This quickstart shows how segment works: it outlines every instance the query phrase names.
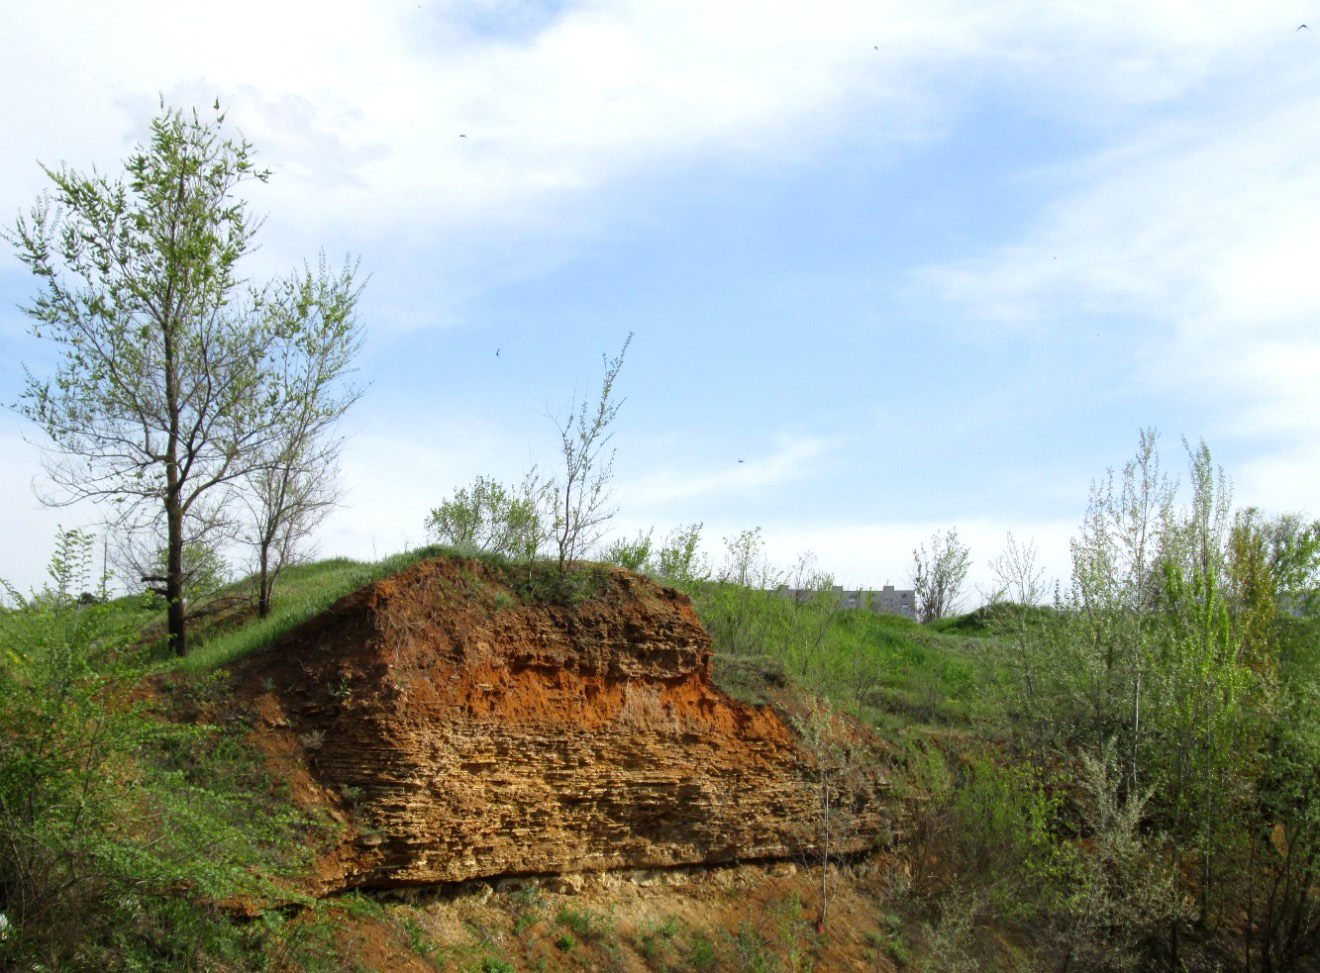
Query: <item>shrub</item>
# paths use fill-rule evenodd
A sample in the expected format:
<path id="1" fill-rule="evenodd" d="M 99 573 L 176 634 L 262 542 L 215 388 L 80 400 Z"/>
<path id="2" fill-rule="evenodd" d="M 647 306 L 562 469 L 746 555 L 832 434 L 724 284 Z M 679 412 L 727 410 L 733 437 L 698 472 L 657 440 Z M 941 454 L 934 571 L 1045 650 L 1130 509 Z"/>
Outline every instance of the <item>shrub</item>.
<path id="1" fill-rule="evenodd" d="M 0 945 L 0 968 L 189 970 L 210 967 L 208 959 L 252 957 L 259 946 L 253 933 L 228 924 L 213 903 L 241 896 L 260 901 L 272 892 L 259 863 L 286 857 L 295 844 L 284 837 L 297 821 L 275 800 L 254 815 L 254 795 L 271 794 L 270 785 L 235 738 L 210 727 L 173 724 L 152 716 L 145 703 L 132 701 L 143 678 L 141 651 L 134 648 L 133 612 L 116 603 L 79 603 L 73 596 L 89 538 L 75 532 L 62 535 L 51 569 L 54 585 L 27 599 L 8 589 L 15 606 L 0 613 L 0 841 L 0 898 L 11 927 Z"/>

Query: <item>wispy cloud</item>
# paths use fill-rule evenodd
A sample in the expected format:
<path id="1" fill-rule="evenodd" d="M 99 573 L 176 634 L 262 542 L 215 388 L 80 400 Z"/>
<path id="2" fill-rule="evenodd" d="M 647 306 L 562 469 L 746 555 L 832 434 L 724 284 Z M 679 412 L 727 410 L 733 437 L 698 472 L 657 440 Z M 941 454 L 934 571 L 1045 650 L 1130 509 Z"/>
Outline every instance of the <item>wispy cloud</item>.
<path id="1" fill-rule="evenodd" d="M 352 506 L 330 523 L 335 549 L 365 555 L 419 539 L 424 511 L 477 472 L 516 478 L 529 434 L 504 430 L 489 400 L 458 416 L 464 397 L 529 395 L 505 375 L 441 367 L 463 332 L 428 345 L 391 334 L 539 318 L 543 295 L 573 308 L 543 326 L 580 342 L 580 319 L 596 313 L 592 288 L 612 285 L 591 252 L 684 210 L 684 188 L 711 184 L 730 194 L 730 241 L 774 239 L 767 251 L 795 254 L 797 217 L 738 190 L 744 172 L 792 196 L 817 177 L 845 225 L 851 200 L 894 174 L 917 191 L 952 170 L 973 213 L 950 218 L 938 261 L 913 273 L 917 297 L 892 293 L 904 274 L 903 231 L 813 238 L 811 258 L 777 284 L 807 330 L 848 321 L 850 350 L 906 342 L 911 357 L 880 363 L 875 388 L 865 355 L 788 361 L 803 379 L 795 394 L 815 431 L 849 429 L 877 401 L 924 442 L 920 475 L 896 475 L 913 451 L 773 433 L 787 411 L 706 422 L 694 413 L 656 473 L 620 481 L 620 501 L 637 517 L 725 520 L 730 534 L 760 521 L 785 550 L 815 548 L 823 564 L 867 584 L 901 573 L 912 546 L 929 533 L 916 519 L 1011 508 L 998 496 L 1053 488 L 1097 447 L 1048 413 L 1084 400 L 1140 398 L 1192 414 L 1189 433 L 1252 443 L 1237 479 L 1286 506 L 1316 479 L 1320 413 L 1316 399 L 1320 166 L 1316 159 L 1320 50 L 1294 4 L 1061 0 L 830 0 L 794 2 L 437 0 L 306 7 L 280 0 L 244 0 L 191 13 L 159 0 L 57 0 L 5 10 L 11 48 L 0 67 L 0 218 L 28 205 L 44 184 L 34 160 L 114 171 L 151 116 L 157 100 L 208 105 L 218 96 L 277 176 L 252 192 L 255 211 L 269 213 L 254 276 L 280 271 L 317 250 L 364 252 L 375 401 L 345 459 Z M 728 376 L 728 402 L 766 403 L 768 375 L 727 350 L 747 340 L 737 315 L 756 250 L 725 266 L 711 247 L 709 280 L 660 280 L 646 299 L 691 286 L 679 309 L 648 309 L 650 326 L 672 311 L 728 339 L 697 346 L 707 376 Z M 994 147 L 996 137 L 1030 143 L 986 162 L 988 186 L 1009 188 L 1008 227 L 981 223 L 979 159 L 924 174 L 972 144 Z M 871 505 L 879 482 L 898 499 L 897 527 L 863 515 L 848 524 L 804 517 L 812 502 Z M 740 454 L 706 441 L 746 422 L 746 442 L 774 444 Z M 31 282 L 7 248 L 0 248 L 0 287 Z M 627 378 L 662 389 L 675 375 L 651 373 L 635 354 Z M 575 260 L 585 267 L 566 298 L 552 271 Z M 900 550 L 897 566 L 863 561 L 865 547 Z M 517 384 L 537 383 L 559 365 L 541 360 Z M 529 303 L 510 283 L 547 280 Z M 699 214 L 667 240 L 708 230 Z M 1102 343 L 1067 342 L 1083 322 Z M 620 332 L 636 312 L 614 296 Z M 0 310 L 0 333 L 9 336 L 17 316 Z M 414 413 L 447 431 L 408 426 Z"/>
<path id="2" fill-rule="evenodd" d="M 1198 122 L 1152 121 L 1123 142 L 1048 177 L 1068 185 L 1021 239 L 980 256 L 921 271 L 923 282 L 959 308 L 962 320 L 1043 337 L 1088 329 L 1120 329 L 1119 340 L 1131 353 L 1131 381 L 1152 393 L 1175 392 L 1209 406 L 1218 401 L 1234 403 L 1232 409 L 1202 410 L 1209 423 L 1192 433 L 1320 438 L 1320 417 L 1313 378 L 1317 357 L 1313 323 L 1320 315 L 1320 284 L 1309 265 L 1320 250 L 1320 160 L 1314 152 L 1320 103 L 1313 84 L 1299 85 L 1269 83 L 1278 96 L 1248 112 L 1240 104 L 1223 105 Z"/>
<path id="3" fill-rule="evenodd" d="M 662 468 L 647 476 L 621 483 L 618 492 L 631 508 L 656 508 L 706 497 L 714 497 L 731 504 L 755 492 L 812 476 L 819 462 L 836 445 L 827 439 L 780 434 L 775 449 L 767 454 L 748 453 L 740 456 L 730 456 L 717 467 L 709 465 L 704 469 L 694 469 L 687 455 L 681 469 Z"/>

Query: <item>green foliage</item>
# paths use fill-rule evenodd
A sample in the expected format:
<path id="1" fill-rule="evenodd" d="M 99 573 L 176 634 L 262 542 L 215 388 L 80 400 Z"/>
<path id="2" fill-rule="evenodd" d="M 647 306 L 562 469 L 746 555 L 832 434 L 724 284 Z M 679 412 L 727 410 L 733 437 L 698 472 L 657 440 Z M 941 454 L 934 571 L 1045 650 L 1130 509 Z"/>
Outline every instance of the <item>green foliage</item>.
<path id="1" fill-rule="evenodd" d="M 937 532 L 932 536 L 930 551 L 924 544 L 913 550 L 913 586 L 917 603 L 918 618 L 925 623 L 948 616 L 955 611 L 962 586 L 970 567 L 970 550 L 958 540 L 956 528 L 946 532 Z"/>
<path id="2" fill-rule="evenodd" d="M 751 973 L 807 973 L 816 967 L 815 949 L 816 943 L 809 941 L 802 899 L 796 892 L 781 900 L 771 903 L 757 921 L 742 920 L 735 934 L 723 937 L 727 942 L 725 967 Z"/>
<path id="3" fill-rule="evenodd" d="M 546 488 L 552 513 L 551 529 L 560 577 L 566 576 L 570 565 L 597 541 L 604 526 L 617 512 L 610 504 L 613 472 L 613 452 L 604 453 L 612 437 L 611 427 L 623 402 L 615 398 L 614 386 L 633 336 L 630 332 L 615 358 L 602 357 L 605 369 L 600 391 L 595 401 L 585 398 L 573 404 L 568 418 L 558 423 L 564 478 L 551 481 Z"/>
<path id="4" fill-rule="evenodd" d="M 545 539 L 542 510 L 545 499 L 545 486 L 540 483 L 533 470 L 518 488 L 507 487 L 490 478 L 478 477 L 470 489 L 461 489 L 431 512 L 426 522 L 428 533 L 439 543 L 450 545 L 465 554 L 488 553 L 521 561 L 532 561 Z"/>
<path id="5" fill-rule="evenodd" d="M 81 603 L 71 594 L 81 586 L 91 538 L 68 531 L 51 566 L 53 584 L 30 598 L 9 590 L 14 606 L 0 614 L 0 869 L 0 893 L 11 928 L 0 944 L 0 958 L 7 969 L 39 964 L 58 969 L 202 969 L 211 958 L 249 956 L 257 946 L 249 935 L 223 922 L 214 903 L 239 896 L 259 901 L 274 893 L 269 876 L 297 858 L 310 825 L 284 807 L 234 737 L 212 727 L 176 725 L 155 717 L 130 693 L 143 677 L 133 614 L 117 604 Z"/>
<path id="6" fill-rule="evenodd" d="M 359 292 L 351 266 L 342 275 L 299 273 L 261 289 L 248 289 L 239 269 L 260 224 L 237 193 L 244 182 L 269 176 L 254 166 L 249 143 L 224 136 L 224 116 L 217 103 L 214 118 L 161 106 L 147 142 L 126 159 L 123 178 L 45 168 L 53 188 L 5 235 L 41 286 L 27 308 L 34 335 L 60 344 L 63 353 L 53 378 L 29 376 L 19 409 L 45 431 L 54 447 L 46 464 L 60 500 L 90 499 L 115 504 L 117 522 L 141 534 L 164 538 L 167 556 L 161 579 L 168 604 L 170 641 L 177 655 L 186 653 L 184 544 L 216 526 L 225 501 L 246 473 L 269 468 L 288 440 L 288 418 L 308 408 L 324 415 L 332 399 L 320 395 L 339 374 L 328 364 L 354 343 L 344 339 Z M 315 362 L 314 369 L 290 366 L 294 362 Z"/>
<path id="7" fill-rule="evenodd" d="M 613 923 L 605 917 L 588 909 L 576 909 L 565 906 L 557 914 L 556 921 L 576 934 L 579 941 L 586 943 L 593 943 L 612 938 L 614 931 Z"/>
<path id="8" fill-rule="evenodd" d="M 979 911 L 1006 921 L 1022 922 L 1053 914 L 1066 894 L 1070 877 L 1070 855 L 1063 842 L 1064 801 L 1057 781 L 1047 780 L 1031 766 L 1006 764 L 995 753 L 947 754 L 936 744 L 913 740 L 905 756 L 906 772 L 903 791 L 909 821 L 908 868 L 914 889 L 928 901 L 939 899 L 960 887 L 975 890 Z"/>
<path id="9" fill-rule="evenodd" d="M 907 939 L 904 933 L 904 924 L 901 917 L 893 913 L 887 913 L 882 918 L 882 928 L 880 932 L 868 935 L 868 940 L 876 947 L 878 955 L 887 955 L 899 969 L 906 968 L 911 962 L 912 956 Z"/>
<path id="10" fill-rule="evenodd" d="M 693 523 L 676 529 L 669 534 L 658 550 L 654 552 L 654 560 L 651 571 L 656 577 L 671 584 L 683 586 L 706 580 L 710 574 L 699 553 L 700 535 L 703 524 Z"/>
<path id="11" fill-rule="evenodd" d="M 572 606 L 602 595 L 608 590 L 612 570 L 605 565 L 579 562 L 573 565 L 561 576 L 557 563 L 549 561 L 537 561 L 521 565 L 496 565 L 503 570 L 503 581 L 524 603 L 531 604 Z"/>
<path id="12" fill-rule="evenodd" d="M 216 593 L 230 581 L 230 567 L 220 551 L 213 545 L 200 540 L 185 543 L 182 554 L 183 562 L 183 596 L 187 604 L 192 605 L 203 599 Z M 168 568 L 168 550 L 162 546 L 157 552 L 154 567 L 156 577 L 163 577 Z M 151 589 L 158 594 L 166 598 L 164 589 Z"/>
<path id="13" fill-rule="evenodd" d="M 266 647 L 301 623 L 326 611 L 339 599 L 373 582 L 401 571 L 420 560 L 439 553 L 439 549 L 427 547 L 392 556 L 375 563 L 365 563 L 343 558 L 289 568 L 284 575 L 282 600 L 270 615 L 208 640 L 188 656 L 175 662 L 174 667 L 181 671 L 195 673 L 207 672 Z"/>
<path id="14" fill-rule="evenodd" d="M 1242 944 L 1232 949 L 1263 969 L 1300 969 L 1301 956 L 1315 947 L 1320 903 L 1313 822 L 1316 751 L 1310 695 L 1317 659 L 1316 629 L 1303 613 L 1315 573 L 1315 531 L 1297 515 L 1270 520 L 1253 509 L 1231 515 L 1229 485 L 1204 444 L 1187 444 L 1189 494 L 1184 503 L 1161 468 L 1154 432 L 1144 432 L 1133 460 L 1095 485 L 1082 531 L 1073 545 L 1073 578 L 1053 611 L 1016 609 L 1011 617 L 984 617 L 987 654 L 994 662 L 1008 741 L 1038 767 L 1065 765 L 1075 769 L 1073 812 L 1084 837 L 1065 872 L 1063 904 L 1051 906 L 1065 963 L 1096 969 L 1146 969 L 1154 961 L 1176 967 L 1193 929 L 1207 936 L 1241 932 Z"/>
<path id="15" fill-rule="evenodd" d="M 511 899 L 511 910 L 514 918 L 513 933 L 520 936 L 540 921 L 540 892 L 533 884 L 514 893 Z"/>
<path id="16" fill-rule="evenodd" d="M 711 634 L 715 649 L 714 665 L 717 682 L 732 695 L 750 702 L 764 702 L 768 690 L 791 681 L 875 722 L 963 724 L 985 717 L 990 699 L 981 688 L 990 677 L 990 661 L 980 638 L 974 643 L 936 633 L 901 616 L 864 610 L 840 610 L 837 594 L 824 592 L 798 597 L 721 582 L 705 582 L 685 586 L 697 612 Z"/>
<path id="17" fill-rule="evenodd" d="M 1256 867 L 1249 872 L 1247 895 L 1250 929 L 1245 953 L 1259 956 L 1260 967 L 1281 970 L 1303 969 L 1307 958 L 1320 955 L 1320 834 L 1320 733 L 1320 669 L 1309 667 L 1303 670 L 1286 669 L 1273 720 L 1265 735 L 1263 772 L 1256 789 L 1262 812 L 1250 837 L 1249 862 Z"/>
<path id="18" fill-rule="evenodd" d="M 278 414 L 279 425 L 257 450 L 246 472 L 240 496 L 248 516 L 238 535 L 255 556 L 259 617 L 269 615 L 274 585 L 281 572 L 298 559 L 301 545 L 339 500 L 338 463 L 342 439 L 334 437 L 333 426 L 362 395 L 362 388 L 345 380 L 364 340 L 354 312 L 363 286 L 356 283 L 357 266 L 347 261 L 337 275 L 331 272 L 322 253 L 315 275 L 308 266 L 274 285 L 266 296 L 264 312 L 276 330 L 269 384 L 280 389 L 287 406 Z"/>
<path id="19" fill-rule="evenodd" d="M 697 971 L 710 971 L 718 968 L 719 957 L 714 944 L 707 936 L 699 934 L 693 936 L 688 949 L 686 959 L 690 968 Z"/>
<path id="20" fill-rule="evenodd" d="M 618 565 L 628 570 L 636 572 L 644 570 L 651 558 L 652 552 L 651 531 L 640 532 L 635 540 L 619 539 L 607 546 L 602 553 L 601 558 L 605 562 Z"/>
<path id="21" fill-rule="evenodd" d="M 972 756 L 959 764 L 949 797 L 961 871 L 976 875 L 990 906 L 1008 918 L 1023 919 L 1047 910 L 1058 893 L 1064 869 L 1056 839 L 1062 801 L 1058 790 L 1049 787 L 1030 766 L 1004 766 L 989 758 Z"/>
<path id="22" fill-rule="evenodd" d="M 1151 795 L 1126 792 L 1114 747 L 1104 746 L 1098 754 L 1082 753 L 1078 781 L 1082 789 L 1079 810 L 1088 842 L 1085 853 L 1072 856 L 1072 883 L 1065 902 L 1056 914 L 1061 947 L 1070 965 L 1102 971 L 1148 970 L 1162 953 L 1164 937 L 1173 925 L 1189 917 L 1177 884 L 1173 860 L 1159 835 L 1142 833 L 1142 825 Z"/>

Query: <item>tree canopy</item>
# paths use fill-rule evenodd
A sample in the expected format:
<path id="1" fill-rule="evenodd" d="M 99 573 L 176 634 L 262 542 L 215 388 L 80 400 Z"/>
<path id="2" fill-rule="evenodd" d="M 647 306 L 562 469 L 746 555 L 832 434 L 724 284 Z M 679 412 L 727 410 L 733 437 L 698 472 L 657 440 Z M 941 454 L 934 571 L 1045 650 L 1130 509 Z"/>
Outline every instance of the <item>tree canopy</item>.
<path id="1" fill-rule="evenodd" d="M 242 278 L 240 265 L 260 225 L 237 192 L 246 181 L 267 181 L 269 172 L 255 167 L 250 143 L 225 134 L 225 117 L 216 104 L 213 117 L 161 105 L 148 142 L 129 155 L 120 178 L 43 167 L 53 185 L 6 236 L 40 283 L 27 312 L 34 335 L 57 342 L 64 354 L 53 377 L 28 376 L 19 409 L 43 428 L 51 442 L 46 465 L 55 489 L 46 499 L 54 504 L 89 499 L 111 503 L 114 524 L 164 537 L 165 574 L 149 578 L 168 599 L 170 640 L 176 654 L 185 653 L 184 547 L 225 521 L 227 502 L 240 483 L 255 473 L 294 465 L 319 452 L 293 442 L 324 431 L 357 397 L 343 382 L 360 341 L 355 312 L 361 288 L 353 261 L 332 272 L 324 262 L 259 287 Z"/>

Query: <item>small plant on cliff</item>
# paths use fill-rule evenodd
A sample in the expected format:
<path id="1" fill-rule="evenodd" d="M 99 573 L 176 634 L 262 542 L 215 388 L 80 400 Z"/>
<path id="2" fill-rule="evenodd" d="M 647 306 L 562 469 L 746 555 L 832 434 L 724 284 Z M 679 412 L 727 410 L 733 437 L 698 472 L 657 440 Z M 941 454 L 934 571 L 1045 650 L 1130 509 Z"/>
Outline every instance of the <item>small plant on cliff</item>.
<path id="1" fill-rule="evenodd" d="M 602 561 L 618 565 L 633 572 L 643 571 L 650 561 L 652 550 L 652 531 L 640 532 L 635 540 L 621 538 L 608 545 L 600 555 Z"/>
<path id="2" fill-rule="evenodd" d="M 585 942 L 598 942 L 612 935 L 613 927 L 610 920 L 590 910 L 565 907 L 558 912 L 557 921 L 574 932 Z"/>
<path id="3" fill-rule="evenodd" d="M 720 960 L 713 942 L 706 936 L 697 934 L 693 939 L 688 952 L 687 961 L 691 969 L 699 971 L 707 971 L 716 969 Z"/>
<path id="4" fill-rule="evenodd" d="M 614 386 L 632 337 L 630 332 L 617 356 L 604 359 L 605 373 L 599 395 L 594 404 L 586 398 L 574 403 L 567 418 L 555 421 L 560 435 L 561 453 L 564 464 L 563 481 L 552 481 L 549 492 L 553 513 L 552 534 L 556 550 L 559 578 L 565 578 L 570 563 L 598 540 L 603 527 L 617 511 L 610 503 L 614 451 L 605 451 L 612 437 L 610 427 L 624 402 L 615 398 Z"/>

